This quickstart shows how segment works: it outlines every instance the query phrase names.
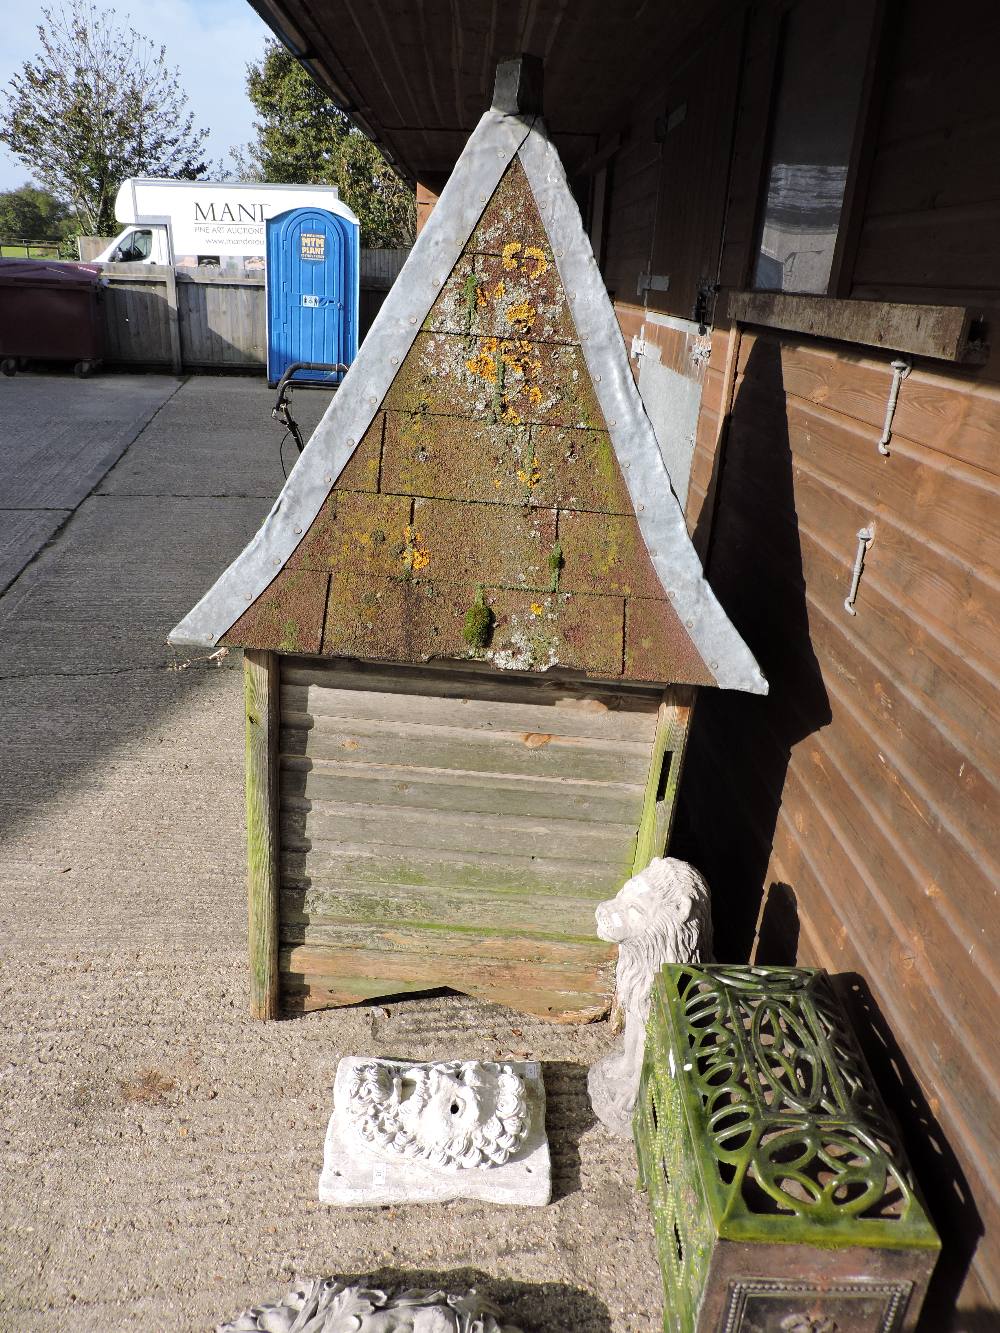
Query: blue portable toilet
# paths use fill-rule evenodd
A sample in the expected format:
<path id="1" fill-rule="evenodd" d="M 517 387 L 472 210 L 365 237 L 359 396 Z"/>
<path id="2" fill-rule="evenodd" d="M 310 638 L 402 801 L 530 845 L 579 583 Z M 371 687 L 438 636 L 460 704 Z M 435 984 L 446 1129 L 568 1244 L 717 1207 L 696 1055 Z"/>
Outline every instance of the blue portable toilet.
<path id="1" fill-rule="evenodd" d="M 338 213 L 316 207 L 297 208 L 278 215 L 266 222 L 267 375 L 270 386 L 276 384 L 289 366 L 296 362 L 351 365 L 357 352 L 359 297 L 359 223 L 345 204 Z M 337 383 L 343 373 L 304 370 L 294 373 L 293 383 Z"/>

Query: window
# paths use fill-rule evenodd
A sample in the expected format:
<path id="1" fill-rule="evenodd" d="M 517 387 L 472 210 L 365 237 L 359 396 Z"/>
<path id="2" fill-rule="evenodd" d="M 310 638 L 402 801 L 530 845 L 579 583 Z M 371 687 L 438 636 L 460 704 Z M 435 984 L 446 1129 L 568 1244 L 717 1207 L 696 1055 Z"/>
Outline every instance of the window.
<path id="1" fill-rule="evenodd" d="M 125 239 L 119 250 L 121 262 L 143 262 L 149 257 L 152 247 L 152 234 L 150 230 L 133 230 Z"/>
<path id="2" fill-rule="evenodd" d="M 874 0 L 848 0 L 833 6 L 826 0 L 799 0 L 785 16 L 766 180 L 766 196 L 754 263 L 753 286 L 758 290 L 826 295 L 830 290 L 836 246 L 864 89 L 866 65 L 874 18 Z"/>

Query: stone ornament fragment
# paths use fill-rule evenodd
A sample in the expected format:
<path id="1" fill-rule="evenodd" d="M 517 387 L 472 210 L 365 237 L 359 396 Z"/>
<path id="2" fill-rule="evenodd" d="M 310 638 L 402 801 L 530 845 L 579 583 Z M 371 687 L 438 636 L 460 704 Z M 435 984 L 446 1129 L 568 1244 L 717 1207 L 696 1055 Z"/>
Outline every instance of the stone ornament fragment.
<path id="1" fill-rule="evenodd" d="M 319 1193 L 321 1202 L 354 1206 L 442 1200 L 465 1197 L 504 1203 L 542 1205 L 550 1201 L 550 1159 L 544 1125 L 546 1094 L 537 1062 L 487 1063 L 471 1061 L 413 1064 L 398 1061 L 349 1057 L 339 1063 L 334 1090 L 334 1109 L 327 1132 Z"/>
<path id="2" fill-rule="evenodd" d="M 391 1291 L 328 1279 L 308 1279 L 287 1292 L 280 1301 L 250 1308 L 232 1321 L 217 1325 L 215 1333 L 521 1333 L 520 1329 L 503 1321 L 502 1311 L 480 1298 L 474 1288 L 457 1293 L 415 1289 Z"/>
<path id="3" fill-rule="evenodd" d="M 588 1089 L 594 1113 L 616 1136 L 631 1137 L 631 1124 L 639 1086 L 652 985 L 663 963 L 686 963 L 712 960 L 712 931 L 709 888 L 694 866 L 675 858 L 654 858 L 645 869 L 627 881 L 615 898 L 599 904 L 595 910 L 598 937 L 620 945 L 615 987 L 614 1013 L 624 1024 L 624 1039 L 618 1048 L 591 1067 L 588 1077 Z"/>

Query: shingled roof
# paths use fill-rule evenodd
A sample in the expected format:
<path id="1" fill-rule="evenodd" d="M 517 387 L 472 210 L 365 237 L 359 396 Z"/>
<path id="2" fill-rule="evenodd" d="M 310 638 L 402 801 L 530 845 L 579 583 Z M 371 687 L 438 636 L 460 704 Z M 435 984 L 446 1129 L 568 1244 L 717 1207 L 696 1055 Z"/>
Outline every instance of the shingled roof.
<path id="1" fill-rule="evenodd" d="M 483 117 L 336 396 L 256 537 L 169 637 L 174 644 L 235 646 L 411 663 L 437 658 L 477 658 L 502 669 L 541 671 L 559 665 L 612 679 L 720 685 L 764 694 L 767 682 L 705 581 L 630 371 L 622 337 L 559 160 L 539 119 L 493 109 Z M 467 614 L 477 602 L 490 608 L 488 642 L 469 644 Z"/>

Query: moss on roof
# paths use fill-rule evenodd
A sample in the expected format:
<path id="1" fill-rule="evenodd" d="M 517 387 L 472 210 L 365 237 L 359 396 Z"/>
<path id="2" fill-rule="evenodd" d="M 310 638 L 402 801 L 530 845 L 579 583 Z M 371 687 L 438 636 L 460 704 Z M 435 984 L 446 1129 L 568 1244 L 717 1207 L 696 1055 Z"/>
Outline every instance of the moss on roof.
<path id="1" fill-rule="evenodd" d="M 606 677 L 712 684 L 713 679 L 674 611 L 650 562 L 579 343 L 571 309 L 523 170 L 516 160 L 508 168 L 396 375 L 371 425 L 290 560 L 222 639 L 227 645 L 419 663 L 433 657 L 481 658 L 503 669 L 542 670 L 558 664 Z M 480 593 L 494 616 L 488 645 L 472 648 L 461 631 Z"/>

